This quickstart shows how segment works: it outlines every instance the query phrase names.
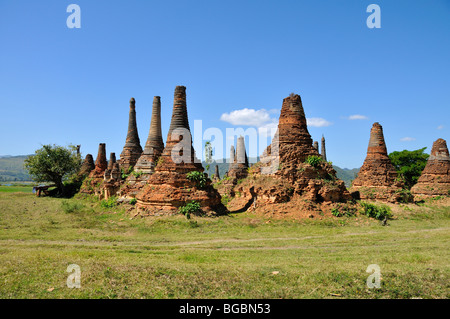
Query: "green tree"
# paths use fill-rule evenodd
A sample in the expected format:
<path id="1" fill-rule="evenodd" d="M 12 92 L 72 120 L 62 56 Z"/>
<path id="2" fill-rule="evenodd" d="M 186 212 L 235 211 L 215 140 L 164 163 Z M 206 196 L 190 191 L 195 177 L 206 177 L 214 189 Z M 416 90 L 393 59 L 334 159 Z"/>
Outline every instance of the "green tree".
<path id="1" fill-rule="evenodd" d="M 64 181 L 68 180 L 70 177 L 78 172 L 81 166 L 81 156 L 77 154 L 76 147 L 72 145 L 65 147 L 54 145 L 44 145 L 41 149 L 36 150 L 34 155 L 30 155 L 25 159 L 24 166 L 32 178 L 36 182 L 51 182 L 55 184 L 59 195 L 64 193 Z"/>
<path id="2" fill-rule="evenodd" d="M 417 181 L 426 165 L 429 155 L 429 154 L 424 153 L 426 147 L 418 150 L 410 151 L 406 150 L 400 151 L 395 151 L 389 154 L 389 157 L 392 163 L 395 167 L 399 175 L 405 183 L 405 188 L 409 189 L 417 183 Z"/>

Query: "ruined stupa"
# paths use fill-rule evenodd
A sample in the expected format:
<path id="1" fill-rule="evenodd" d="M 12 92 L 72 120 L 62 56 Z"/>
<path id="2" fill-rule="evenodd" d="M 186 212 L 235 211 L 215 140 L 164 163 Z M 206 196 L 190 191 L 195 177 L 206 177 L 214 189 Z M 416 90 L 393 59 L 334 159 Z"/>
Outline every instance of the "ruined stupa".
<path id="1" fill-rule="evenodd" d="M 212 213 L 221 207 L 221 198 L 219 194 L 211 185 L 211 180 L 202 174 L 204 170 L 200 161 L 196 158 L 192 143 L 188 119 L 186 101 L 186 89 L 183 85 L 175 87 L 173 110 L 171 123 L 168 134 L 165 147 L 153 174 L 149 176 L 146 185 L 136 196 L 137 201 L 136 206 L 140 214 L 145 215 L 158 215 L 173 214 L 177 213 L 178 208 L 194 201 L 198 202 L 204 212 Z M 197 176 L 201 175 L 205 177 L 203 186 L 187 173 L 198 172 Z"/>
<path id="2" fill-rule="evenodd" d="M 416 200 L 422 197 L 427 197 L 443 195 L 450 195 L 450 158 L 446 140 L 440 138 L 433 143 L 431 152 L 426 165 L 416 184 L 411 188 L 411 192 L 414 196 Z"/>
<path id="3" fill-rule="evenodd" d="M 237 140 L 235 158 L 232 164 L 230 164 L 230 169 L 227 176 L 236 182 L 236 181 L 248 176 L 248 170 L 249 166 L 247 154 L 246 155 L 245 141 L 244 137 L 240 136 Z M 232 150 L 234 154 L 234 147 Z"/>
<path id="4" fill-rule="evenodd" d="M 334 202 L 344 202 L 350 199 L 350 195 L 346 189 L 344 182 L 336 178 L 336 173 L 332 166 L 321 158 L 317 149 L 313 146 L 313 142 L 307 128 L 307 123 L 300 96 L 296 94 L 292 94 L 283 100 L 277 131 L 271 143 L 261 156 L 261 161 L 252 166 L 249 170 L 249 176 L 234 188 L 234 193 L 239 194 L 230 204 L 229 210 L 237 209 L 240 205 L 247 209 L 252 202 L 250 209 L 263 209 L 275 211 L 279 209 L 285 209 L 282 204 L 289 203 L 292 207 L 288 208 L 299 212 L 296 205 L 303 205 L 302 199 L 311 203 Z M 278 204 L 274 206 L 269 204 Z"/>
<path id="5" fill-rule="evenodd" d="M 107 199 L 112 196 L 116 196 L 117 193 L 120 187 L 121 181 L 121 173 L 118 162 L 114 162 L 112 165 L 111 171 L 109 168 L 105 171 L 104 175 L 103 188 L 103 195 L 104 199 Z"/>
<path id="6" fill-rule="evenodd" d="M 87 154 L 82 164 L 78 174 L 80 176 L 88 176 L 91 171 L 95 168 L 93 157 L 91 154 Z"/>
<path id="7" fill-rule="evenodd" d="M 86 194 L 95 194 L 101 198 L 103 195 L 103 184 L 105 171 L 107 170 L 108 164 L 106 157 L 106 143 L 100 143 L 94 169 L 89 173 L 88 177 L 84 179 L 83 183 L 80 189 L 80 192 Z"/>
<path id="8" fill-rule="evenodd" d="M 113 169 L 114 165 L 115 163 L 116 165 L 116 157 L 114 152 L 113 152 L 111 153 L 110 154 L 110 160 L 108 161 L 108 165 L 106 170 L 104 172 L 104 180 L 109 180 L 111 177 L 111 173 Z"/>
<path id="9" fill-rule="evenodd" d="M 282 107 L 279 120 L 278 129 L 274 137 L 274 141 L 278 139 L 280 162 L 303 162 L 308 156 L 319 155 L 317 150 L 312 146 L 313 142 L 307 128 L 307 123 L 300 95 L 292 94 L 283 100 Z"/>
<path id="10" fill-rule="evenodd" d="M 215 165 L 215 170 L 214 179 L 215 181 L 219 181 L 220 180 L 220 176 L 219 169 L 218 165 Z"/>
<path id="11" fill-rule="evenodd" d="M 120 155 L 119 165 L 122 170 L 127 173 L 132 170 L 142 153 L 142 148 L 140 144 L 140 140 L 138 134 L 136 119 L 135 100 L 134 98 L 130 98 L 130 104 L 129 117 L 128 128 L 125 145 Z"/>
<path id="12" fill-rule="evenodd" d="M 314 141 L 313 146 L 316 150 L 320 150 L 319 149 L 318 141 Z"/>
<path id="13" fill-rule="evenodd" d="M 230 150 L 230 155 L 228 168 L 227 175 L 228 177 L 228 172 L 230 172 L 232 170 L 235 163 L 237 159 L 236 158 L 235 148 L 234 145 L 231 145 Z"/>
<path id="14" fill-rule="evenodd" d="M 108 167 L 106 167 L 110 170 L 112 170 L 114 165 L 116 162 L 116 157 L 114 152 L 110 153 L 110 159 L 108 163 Z"/>
<path id="15" fill-rule="evenodd" d="M 384 201 L 395 202 L 399 200 L 401 196 L 400 194 L 403 184 L 397 177 L 398 175 L 396 170 L 389 158 L 384 138 L 382 126 L 377 122 L 371 127 L 370 138 L 366 158 L 356 178 L 352 183 L 351 192 L 360 192 L 355 196 L 364 199 L 371 199 Z"/>
<path id="16" fill-rule="evenodd" d="M 327 161 L 326 150 L 325 144 L 325 140 L 324 136 L 322 136 L 321 143 L 321 155 L 324 161 Z"/>
<path id="17" fill-rule="evenodd" d="M 142 154 L 134 167 L 134 173 L 129 174 L 118 194 L 122 198 L 134 198 L 139 191 L 144 187 L 149 177 L 153 172 L 159 158 L 164 148 L 161 129 L 161 101 L 159 96 L 155 96 L 153 100 L 151 123 L 147 140 Z"/>
<path id="18" fill-rule="evenodd" d="M 90 177 L 99 176 L 103 176 L 104 171 L 107 169 L 106 149 L 106 144 L 104 143 L 100 143 L 99 146 L 97 158 L 96 158 L 94 171 L 91 172 Z"/>

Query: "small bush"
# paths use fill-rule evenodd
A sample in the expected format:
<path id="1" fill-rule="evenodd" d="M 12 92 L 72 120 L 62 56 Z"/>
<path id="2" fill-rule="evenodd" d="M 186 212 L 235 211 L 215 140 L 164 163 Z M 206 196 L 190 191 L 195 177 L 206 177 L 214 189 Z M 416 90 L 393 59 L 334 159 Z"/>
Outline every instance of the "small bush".
<path id="1" fill-rule="evenodd" d="M 331 210 L 332 215 L 336 217 L 340 217 L 344 216 L 348 217 L 352 217 L 356 215 L 356 208 L 352 207 L 345 206 L 341 207 L 339 204 L 338 207 Z"/>
<path id="2" fill-rule="evenodd" d="M 122 179 L 126 179 L 132 172 L 133 174 L 133 167 L 130 166 L 126 172 L 122 167 L 121 172 L 121 177 Z"/>
<path id="3" fill-rule="evenodd" d="M 188 173 L 187 172 L 186 178 L 187 176 L 187 179 L 196 183 L 197 188 L 202 189 L 206 187 L 207 180 L 206 176 L 203 172 L 197 171 L 193 171 Z"/>
<path id="4" fill-rule="evenodd" d="M 363 213 L 367 216 L 371 218 L 374 218 L 378 220 L 381 220 L 392 218 L 392 214 L 391 209 L 387 206 L 383 205 L 381 206 L 377 206 L 373 204 L 365 202 L 360 202 L 360 203 L 363 208 Z"/>
<path id="5" fill-rule="evenodd" d="M 116 206 L 117 204 L 116 198 L 113 196 L 106 200 L 102 200 L 100 204 L 102 208 L 112 208 Z"/>
<path id="6" fill-rule="evenodd" d="M 413 196 L 409 189 L 402 189 L 396 193 L 400 194 L 399 195 L 399 199 L 397 200 L 401 203 L 408 203 L 413 201 Z"/>
<path id="7" fill-rule="evenodd" d="M 221 196 L 221 203 L 225 206 L 227 206 L 230 200 L 229 196 L 226 194 L 225 194 Z"/>
<path id="8" fill-rule="evenodd" d="M 140 171 L 132 171 L 131 173 L 134 177 L 138 178 L 144 174 L 144 172 Z"/>
<path id="9" fill-rule="evenodd" d="M 63 201 L 61 204 L 61 206 L 62 210 L 66 213 L 74 213 L 78 212 L 84 208 L 84 205 L 81 204 L 77 202 Z"/>
<path id="10" fill-rule="evenodd" d="M 164 163 L 164 159 L 161 157 L 159 157 L 156 163 L 155 167 Z"/>
<path id="11" fill-rule="evenodd" d="M 336 217 L 341 217 L 342 215 L 337 208 L 333 208 L 331 211 L 332 215 Z"/>
<path id="12" fill-rule="evenodd" d="M 189 220 L 189 222 L 188 226 L 191 228 L 196 228 L 200 227 L 200 226 L 197 221 Z"/>
<path id="13" fill-rule="evenodd" d="M 129 202 L 129 204 L 134 205 L 138 202 L 137 201 L 136 198 L 132 198 Z"/>
<path id="14" fill-rule="evenodd" d="M 186 205 L 179 207 L 178 212 L 186 216 L 187 219 L 190 219 L 191 214 L 196 215 L 201 215 L 202 213 L 201 207 L 199 202 L 193 201 L 191 202 L 186 204 Z"/>
<path id="15" fill-rule="evenodd" d="M 323 158 L 321 156 L 311 155 L 313 156 L 308 156 L 304 162 L 316 168 L 317 167 L 323 162 Z"/>

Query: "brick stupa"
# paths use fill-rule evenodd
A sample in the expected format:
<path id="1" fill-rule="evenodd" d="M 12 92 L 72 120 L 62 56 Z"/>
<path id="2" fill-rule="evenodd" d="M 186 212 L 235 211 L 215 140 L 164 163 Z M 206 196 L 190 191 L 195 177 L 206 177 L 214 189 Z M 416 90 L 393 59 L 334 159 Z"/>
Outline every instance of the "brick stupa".
<path id="1" fill-rule="evenodd" d="M 336 178 L 336 172 L 329 163 L 323 161 L 318 151 L 313 145 L 312 139 L 308 131 L 306 119 L 300 96 L 296 94 L 292 94 L 283 100 L 278 127 L 272 142 L 262 154 L 261 161 L 252 166 L 249 170 L 249 176 L 234 188 L 234 192 L 239 195 L 229 205 L 229 209 L 233 210 L 239 207 L 246 210 L 252 202 L 250 209 L 272 212 L 285 209 L 294 211 L 298 213 L 305 200 L 311 203 L 336 202 L 344 202 L 350 199 L 350 195 L 345 186 L 344 182 Z"/>
<path id="2" fill-rule="evenodd" d="M 279 150 L 278 150 L 281 163 L 295 162 L 296 163 L 303 162 L 309 156 L 314 155 L 319 156 L 318 151 L 314 148 L 312 139 L 308 131 L 306 118 L 300 96 L 296 94 L 292 94 L 283 100 L 282 107 L 279 120 L 278 129 L 273 139 L 278 140 Z"/>
<path id="3" fill-rule="evenodd" d="M 106 144 L 104 143 L 100 143 L 99 146 L 97 158 L 96 158 L 94 171 L 91 172 L 90 177 L 103 177 L 104 172 L 107 168 L 108 164 L 106 157 Z"/>
<path id="4" fill-rule="evenodd" d="M 351 192 L 360 192 L 355 196 L 364 199 L 371 199 L 392 202 L 397 202 L 400 198 L 400 194 L 403 184 L 397 177 L 398 175 L 396 170 L 389 158 L 384 138 L 382 126 L 377 122 L 371 127 L 370 138 L 366 158 L 356 178 L 352 183 Z"/>
<path id="5" fill-rule="evenodd" d="M 93 157 L 91 154 L 87 154 L 81 166 L 80 170 L 78 174 L 80 176 L 88 176 L 91 171 L 95 168 Z"/>
<path id="6" fill-rule="evenodd" d="M 149 174 L 153 173 L 156 162 L 164 149 L 164 145 L 162 136 L 161 125 L 161 102 L 159 96 L 155 96 L 153 100 L 152 113 L 150 128 L 147 140 L 142 154 L 139 158 L 135 166 L 135 171 L 144 173 Z"/>
<path id="7" fill-rule="evenodd" d="M 135 103 L 135 99 L 131 97 L 130 102 L 128 129 L 125 144 L 120 156 L 119 164 L 121 169 L 125 172 L 131 171 L 141 155 L 143 150 L 141 146 L 137 128 L 136 117 Z"/>
<path id="8" fill-rule="evenodd" d="M 326 148 L 325 144 L 325 140 L 324 136 L 322 136 L 321 143 L 321 155 L 324 161 L 327 161 Z"/>
<path id="9" fill-rule="evenodd" d="M 233 168 L 234 165 L 236 161 L 236 154 L 234 145 L 231 145 L 230 150 L 230 155 L 228 168 L 227 175 L 228 177 L 228 172 L 230 172 Z"/>
<path id="10" fill-rule="evenodd" d="M 116 162 L 116 156 L 114 152 L 111 152 L 110 155 L 110 160 L 109 160 L 107 169 L 112 170 L 114 165 Z"/>
<path id="11" fill-rule="evenodd" d="M 120 190 L 119 195 L 122 198 L 134 198 L 137 194 L 145 185 L 149 177 L 153 172 L 159 158 L 163 152 L 164 146 L 161 129 L 161 101 L 159 96 L 155 96 L 153 100 L 152 115 L 148 137 L 142 154 L 139 158 L 134 168 L 135 173 L 130 174 L 127 178 L 124 184 Z"/>
<path id="12" fill-rule="evenodd" d="M 313 146 L 316 150 L 320 150 L 319 149 L 318 141 L 314 141 Z"/>
<path id="13" fill-rule="evenodd" d="M 411 192 L 414 196 L 416 200 L 422 197 L 429 197 L 443 195 L 450 195 L 450 158 L 446 140 L 440 138 L 433 143 L 431 152 L 426 165 L 416 184 L 412 187 Z"/>
<path id="14" fill-rule="evenodd" d="M 80 192 L 86 194 L 94 194 L 102 198 L 103 196 L 103 188 L 104 174 L 107 169 L 108 164 L 106 156 L 106 143 L 100 143 L 94 169 L 90 172 L 87 178 L 85 178 L 81 187 Z"/>
<path id="15" fill-rule="evenodd" d="M 219 169 L 218 165 L 215 165 L 215 168 L 214 179 L 218 181 L 219 179 L 220 181 L 220 176 Z"/>
<path id="16" fill-rule="evenodd" d="M 146 185 L 136 196 L 137 202 L 136 206 L 140 215 L 159 215 L 176 214 L 179 207 L 183 206 L 193 201 L 198 202 L 204 212 L 213 214 L 222 208 L 220 194 L 212 187 L 210 178 L 206 178 L 206 186 L 200 187 L 198 182 L 187 179 L 188 172 L 197 171 L 203 173 L 204 170 L 200 161 L 196 158 L 192 143 L 188 119 L 186 100 L 186 89 L 183 85 L 175 87 L 173 110 L 171 123 L 167 137 L 166 145 L 154 172 L 149 178 Z"/>
<path id="17" fill-rule="evenodd" d="M 236 182 L 238 180 L 244 178 L 248 176 L 248 170 L 249 166 L 247 154 L 246 155 L 245 141 L 244 137 L 240 136 L 237 140 L 236 151 L 234 158 L 233 163 L 230 163 L 230 169 L 227 176 Z M 232 153 L 234 153 L 234 148 L 231 149 Z"/>
<path id="18" fill-rule="evenodd" d="M 106 199 L 116 195 L 119 190 L 121 182 L 121 174 L 118 162 L 114 162 L 111 166 L 111 169 L 109 169 L 105 170 L 104 176 L 103 187 L 103 197 Z"/>

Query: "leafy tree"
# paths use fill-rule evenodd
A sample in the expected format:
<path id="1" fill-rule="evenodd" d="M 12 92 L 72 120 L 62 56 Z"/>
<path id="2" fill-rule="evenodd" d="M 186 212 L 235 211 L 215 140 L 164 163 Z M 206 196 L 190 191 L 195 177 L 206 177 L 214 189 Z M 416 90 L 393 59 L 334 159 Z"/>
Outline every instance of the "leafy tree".
<path id="1" fill-rule="evenodd" d="M 405 188 L 409 189 L 417 183 L 417 181 L 426 165 L 429 155 L 424 152 L 426 147 L 418 150 L 410 151 L 406 150 L 400 151 L 395 151 L 389 154 L 389 158 L 396 169 L 399 175 L 405 183 Z"/>
<path id="2" fill-rule="evenodd" d="M 64 181 L 68 180 L 73 175 L 77 173 L 81 166 L 81 156 L 77 154 L 76 147 L 72 145 L 65 147 L 54 145 L 45 145 L 40 149 L 36 150 L 34 155 L 31 155 L 26 158 L 23 165 L 35 182 L 51 182 L 55 184 L 59 195 L 63 194 L 64 190 Z"/>

